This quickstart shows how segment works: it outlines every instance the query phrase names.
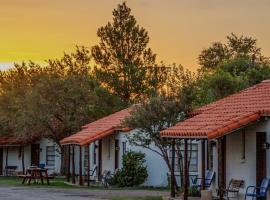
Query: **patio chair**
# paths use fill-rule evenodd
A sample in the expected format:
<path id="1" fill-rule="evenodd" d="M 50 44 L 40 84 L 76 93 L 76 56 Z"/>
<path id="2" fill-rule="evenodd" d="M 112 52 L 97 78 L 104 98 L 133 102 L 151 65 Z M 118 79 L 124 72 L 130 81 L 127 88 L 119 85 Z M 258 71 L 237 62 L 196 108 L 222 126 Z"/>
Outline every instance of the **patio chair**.
<path id="1" fill-rule="evenodd" d="M 42 163 L 40 163 L 39 165 L 38 163 L 38 168 L 42 169 L 46 169 L 45 168 L 46 165 Z"/>
<path id="2" fill-rule="evenodd" d="M 238 199 L 239 197 L 239 192 L 240 188 L 244 185 L 244 181 L 242 180 L 231 179 L 227 188 L 223 190 L 224 198 L 225 199 L 229 200 L 230 199 L 234 199 L 232 198 Z"/>
<path id="3" fill-rule="evenodd" d="M 248 196 L 249 197 L 252 197 L 252 200 L 255 198 L 263 198 L 267 196 L 267 191 L 270 184 L 270 179 L 268 178 L 264 178 L 261 183 L 259 187 L 253 186 L 248 186 L 246 190 L 245 199 L 246 200 Z"/>
<path id="4" fill-rule="evenodd" d="M 101 184 L 106 188 L 109 186 L 108 181 L 111 176 L 111 172 L 108 170 L 104 170 L 101 177 Z"/>
<path id="5" fill-rule="evenodd" d="M 15 176 L 16 174 L 15 173 L 18 167 L 16 166 L 5 166 L 5 175 L 8 176 Z"/>
<path id="6" fill-rule="evenodd" d="M 193 186 L 197 187 L 200 191 L 202 189 L 203 185 L 202 183 L 204 183 L 204 187 L 208 190 L 211 185 L 215 175 L 215 172 L 210 170 L 207 170 L 206 172 L 206 176 L 203 181 L 203 178 L 196 178 L 191 182 L 193 182 Z"/>
<path id="7" fill-rule="evenodd" d="M 88 181 L 87 178 L 87 174 L 85 174 L 86 180 L 85 178 L 86 182 L 89 181 L 91 184 L 91 182 L 95 183 L 96 182 L 96 178 L 95 174 L 97 170 L 97 165 L 94 165 L 93 169 L 90 169 L 89 172 L 89 179 Z M 86 171 L 87 173 L 87 170 Z"/>

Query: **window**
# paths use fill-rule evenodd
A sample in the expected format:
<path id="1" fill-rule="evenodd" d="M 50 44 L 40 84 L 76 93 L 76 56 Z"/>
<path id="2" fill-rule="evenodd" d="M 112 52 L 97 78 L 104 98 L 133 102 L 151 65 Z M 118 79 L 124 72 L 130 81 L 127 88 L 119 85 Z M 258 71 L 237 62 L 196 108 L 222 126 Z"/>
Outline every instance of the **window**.
<path id="1" fill-rule="evenodd" d="M 49 166 L 55 166 L 55 146 L 47 146 L 46 149 L 46 165 Z"/>
<path id="2" fill-rule="evenodd" d="M 108 142 L 107 140 L 108 144 L 107 142 L 108 146 L 107 148 L 108 152 L 108 160 L 110 160 L 111 156 L 111 138 L 108 138 Z"/>
<path id="3" fill-rule="evenodd" d="M 87 168 L 88 166 L 87 167 L 88 163 L 88 156 L 89 152 L 88 151 L 88 147 L 85 146 L 84 149 L 84 167 Z"/>
<path id="4" fill-rule="evenodd" d="M 190 157 L 190 161 L 189 172 L 198 172 L 198 144 L 188 144 L 188 160 Z M 178 158 L 179 152 L 176 148 L 175 153 L 175 171 L 178 172 L 176 171 L 180 172 L 180 168 L 178 164 Z M 184 145 L 181 145 L 180 148 L 180 154 L 183 160 L 184 158 Z M 170 160 L 171 158 L 171 149 L 170 151 Z"/>
<path id="5" fill-rule="evenodd" d="M 122 148 L 123 156 L 126 152 L 126 142 L 122 142 Z"/>

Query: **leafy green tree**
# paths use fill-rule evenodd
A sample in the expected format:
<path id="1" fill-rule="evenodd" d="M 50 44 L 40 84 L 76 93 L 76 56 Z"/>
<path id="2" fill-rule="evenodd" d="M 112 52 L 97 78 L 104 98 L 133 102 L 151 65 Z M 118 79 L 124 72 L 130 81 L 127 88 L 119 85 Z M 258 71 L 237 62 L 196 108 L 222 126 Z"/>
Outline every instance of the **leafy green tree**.
<path id="1" fill-rule="evenodd" d="M 161 87 L 166 74 L 166 68 L 163 66 L 157 68 L 155 62 L 156 56 L 148 46 L 149 40 L 148 32 L 144 28 L 139 26 L 135 18 L 131 13 L 131 9 L 124 3 L 118 5 L 117 9 L 114 9 L 113 14 L 113 22 L 110 22 L 106 25 L 98 29 L 97 35 L 100 39 L 99 44 L 92 47 L 92 55 L 95 61 L 99 66 L 95 68 L 96 77 L 99 81 L 116 94 L 127 104 L 131 102 L 135 99 L 141 98 L 151 94 Z"/>
<path id="2" fill-rule="evenodd" d="M 169 170 L 171 171 L 171 165 L 169 156 L 170 142 L 160 137 L 160 131 L 174 125 L 179 121 L 183 120 L 185 115 L 183 107 L 184 107 L 180 102 L 173 98 L 165 97 L 154 97 L 147 100 L 138 105 L 135 105 L 130 117 L 126 118 L 123 123 L 127 126 L 138 130 L 132 134 L 127 136 L 130 144 L 148 149 L 161 156 L 164 160 L 167 165 Z"/>
<path id="3" fill-rule="evenodd" d="M 242 36 L 238 36 L 233 33 L 231 35 L 227 36 L 227 42 L 224 44 L 220 42 L 216 42 L 212 44 L 209 48 L 203 49 L 198 58 L 199 62 L 200 67 L 201 65 L 201 70 L 206 71 L 212 70 L 218 67 L 218 65 L 225 61 L 232 60 L 236 58 L 244 58 L 249 59 L 251 63 L 269 63 L 269 58 L 265 57 L 261 54 L 261 50 L 257 45 L 257 40 L 250 37 Z"/>
<path id="4" fill-rule="evenodd" d="M 199 62 L 199 64 L 202 68 L 203 70 L 207 70 L 215 68 L 217 65 L 225 60 L 229 59 L 230 55 L 228 47 L 220 42 L 214 42 L 209 48 L 205 49 L 203 49 L 198 58 Z"/>
<path id="5" fill-rule="evenodd" d="M 25 140 L 34 139 L 45 137 L 53 139 L 58 145 L 60 140 L 80 130 L 81 126 L 116 111 L 121 108 L 121 100 L 99 85 L 91 73 L 90 67 L 90 53 L 85 47 L 81 48 L 77 48 L 75 52 L 70 54 L 65 54 L 61 59 L 49 60 L 48 65 L 42 67 L 34 63 L 18 65 L 15 68 L 1 73 L 0 117 L 0 124 L 7 125 L 1 133 L 9 132 Z"/>
<path id="6" fill-rule="evenodd" d="M 169 67 L 170 69 L 170 73 L 168 73 L 165 87 L 166 89 L 165 95 L 171 97 L 173 97 L 181 101 L 181 103 L 185 111 L 186 112 L 191 111 L 194 103 L 195 95 L 196 86 L 197 78 L 198 78 L 197 74 L 193 73 L 189 70 L 180 65 L 173 64 L 173 65 Z"/>
<path id="7" fill-rule="evenodd" d="M 128 151 L 130 152 L 126 152 L 123 156 L 123 166 L 120 170 L 119 169 L 109 182 L 113 185 L 116 185 L 120 187 L 129 187 L 138 186 L 144 183 L 148 176 L 148 174 L 147 169 L 145 163 L 145 154 L 144 154 L 140 152 Z"/>
<path id="8" fill-rule="evenodd" d="M 217 70 L 211 74 L 204 74 L 199 78 L 198 78 L 196 90 L 194 90 L 194 92 L 193 96 L 195 97 L 194 102 L 194 108 L 197 107 L 210 103 L 214 101 L 225 97 L 247 87 L 244 77 L 236 76 L 232 75 L 232 74 L 221 69 Z"/>

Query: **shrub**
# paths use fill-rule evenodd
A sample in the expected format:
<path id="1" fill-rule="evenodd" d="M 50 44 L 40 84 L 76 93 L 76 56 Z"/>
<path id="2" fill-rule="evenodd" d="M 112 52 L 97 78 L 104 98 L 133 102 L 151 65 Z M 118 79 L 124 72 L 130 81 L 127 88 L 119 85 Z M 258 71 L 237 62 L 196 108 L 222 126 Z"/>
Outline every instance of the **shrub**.
<path id="1" fill-rule="evenodd" d="M 141 184 L 145 181 L 148 176 L 147 169 L 145 165 L 145 154 L 144 154 L 140 152 L 135 152 L 131 151 L 126 153 L 123 157 L 123 168 L 118 171 L 115 174 L 110 180 L 109 182 L 111 185 L 115 185 L 121 187 L 130 187 L 137 186 Z"/>

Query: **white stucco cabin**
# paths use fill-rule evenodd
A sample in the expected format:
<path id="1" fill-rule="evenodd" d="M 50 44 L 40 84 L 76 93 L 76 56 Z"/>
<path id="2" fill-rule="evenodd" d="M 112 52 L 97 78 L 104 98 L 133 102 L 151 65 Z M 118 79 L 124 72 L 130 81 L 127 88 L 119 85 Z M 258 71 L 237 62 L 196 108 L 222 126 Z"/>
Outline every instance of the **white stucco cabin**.
<path id="1" fill-rule="evenodd" d="M 160 133 L 164 137 L 178 139 L 194 139 L 207 141 L 209 149 L 205 152 L 209 163 L 208 169 L 213 170 L 216 174 L 215 179 L 210 189 L 215 193 L 219 189 L 228 187 L 231 179 L 243 180 L 244 182 L 239 191 L 239 198 L 244 199 L 246 192 L 247 186 L 260 186 L 263 179 L 270 178 L 270 123 L 270 80 L 266 80 L 254 86 L 202 107 L 192 112 L 190 118 Z M 269 200 L 269 189 L 266 195 Z"/>
<path id="2" fill-rule="evenodd" d="M 3 175 L 12 176 L 24 173 L 27 168 L 34 165 L 36 166 L 43 165 L 48 169 L 48 174 L 59 174 L 61 165 L 61 156 L 59 147 L 56 143 L 49 139 L 43 138 L 34 142 L 28 143 L 29 144 L 24 144 L 16 139 L 15 137 L 11 136 L 2 136 L 0 139 L 0 174 Z"/>
<path id="3" fill-rule="evenodd" d="M 81 131 L 62 140 L 60 144 L 70 146 L 71 150 L 71 158 L 73 153 L 73 147 L 74 149 L 74 173 L 73 169 L 72 157 L 70 160 L 70 172 L 80 176 L 80 168 L 82 168 L 82 176 L 86 177 L 88 169 L 88 155 L 89 157 L 89 169 L 91 172 L 90 176 L 92 175 L 98 177 L 105 171 L 110 171 L 111 174 L 122 167 L 122 158 L 126 151 L 132 151 L 141 152 L 145 154 L 146 165 L 148 173 L 148 177 L 143 185 L 147 186 L 162 187 L 168 186 L 168 179 L 170 175 L 167 165 L 161 156 L 151 150 L 141 147 L 131 145 L 126 137 L 135 133 L 138 129 L 131 130 L 121 127 L 121 122 L 125 117 L 129 115 L 130 109 L 125 109 L 84 126 Z M 199 162 L 200 156 L 199 150 L 200 142 L 194 142 L 193 146 L 194 146 L 192 153 L 192 160 L 191 162 L 193 167 L 190 173 L 190 176 L 197 177 L 200 172 L 200 166 Z M 152 144 L 150 147 L 158 151 L 158 148 Z M 179 171 L 175 173 L 179 178 Z M 81 156 L 80 153 L 80 147 L 81 149 Z M 94 169 L 94 175 L 92 173 Z M 81 183 L 82 185 L 83 179 Z"/>

